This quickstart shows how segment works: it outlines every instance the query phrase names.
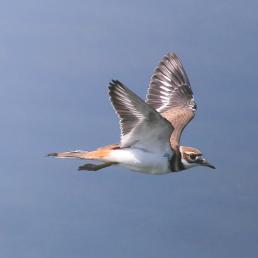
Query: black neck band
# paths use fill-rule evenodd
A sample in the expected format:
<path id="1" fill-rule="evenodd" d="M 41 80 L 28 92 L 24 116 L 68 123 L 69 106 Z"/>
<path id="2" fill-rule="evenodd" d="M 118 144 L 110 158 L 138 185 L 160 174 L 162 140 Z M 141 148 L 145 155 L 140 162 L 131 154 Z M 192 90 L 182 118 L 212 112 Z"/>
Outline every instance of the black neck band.
<path id="1" fill-rule="evenodd" d="M 170 167 L 171 171 L 176 172 L 180 171 L 185 169 L 184 166 L 181 161 L 181 153 L 179 152 L 175 153 L 177 152 L 175 152 L 171 159 L 170 163 Z"/>

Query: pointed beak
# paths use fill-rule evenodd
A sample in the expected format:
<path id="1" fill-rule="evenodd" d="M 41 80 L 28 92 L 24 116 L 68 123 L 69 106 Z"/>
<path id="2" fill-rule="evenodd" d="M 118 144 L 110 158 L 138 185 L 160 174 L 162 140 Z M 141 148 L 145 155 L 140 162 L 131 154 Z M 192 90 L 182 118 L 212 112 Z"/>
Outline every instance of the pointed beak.
<path id="1" fill-rule="evenodd" d="M 209 167 L 213 169 L 216 169 L 216 167 L 209 163 L 206 159 L 202 159 L 200 162 L 201 165 Z"/>

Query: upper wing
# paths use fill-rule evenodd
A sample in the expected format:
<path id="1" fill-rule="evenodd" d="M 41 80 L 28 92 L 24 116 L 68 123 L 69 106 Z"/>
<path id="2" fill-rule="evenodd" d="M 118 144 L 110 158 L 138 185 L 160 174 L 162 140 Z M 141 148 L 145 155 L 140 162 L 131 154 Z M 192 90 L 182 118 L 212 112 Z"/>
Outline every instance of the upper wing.
<path id="1" fill-rule="evenodd" d="M 121 147 L 128 147 L 132 146 L 143 149 L 147 151 L 159 153 L 166 153 L 171 152 L 169 141 L 173 128 L 171 124 L 165 119 L 153 108 L 147 104 L 140 98 L 119 81 L 113 81 L 110 83 L 109 90 L 110 99 L 120 119 L 121 139 Z"/>
<path id="2" fill-rule="evenodd" d="M 181 135 L 182 131 L 185 127 L 193 118 L 197 107 L 193 97 L 193 94 L 188 78 L 180 60 L 174 53 L 169 53 L 163 58 L 158 66 L 155 70 L 150 82 L 146 100 L 146 103 L 150 105 L 163 115 L 163 117 L 170 121 L 174 128 L 171 138 L 171 143 L 173 148 L 179 145 Z"/>

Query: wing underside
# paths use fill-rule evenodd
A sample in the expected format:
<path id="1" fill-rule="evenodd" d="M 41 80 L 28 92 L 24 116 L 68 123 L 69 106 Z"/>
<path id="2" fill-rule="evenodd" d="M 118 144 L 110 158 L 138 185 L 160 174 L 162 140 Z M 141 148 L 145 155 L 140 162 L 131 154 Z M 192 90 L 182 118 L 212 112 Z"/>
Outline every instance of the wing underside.
<path id="1" fill-rule="evenodd" d="M 131 147 L 139 148 L 147 151 L 154 152 L 163 153 L 171 152 L 169 141 L 173 128 L 171 124 L 165 119 L 153 108 L 147 104 L 140 98 L 119 81 L 111 81 L 109 88 L 109 93 L 112 104 L 120 119 L 121 137 L 121 142 L 120 144 L 122 148 Z"/>
<path id="2" fill-rule="evenodd" d="M 154 108 L 159 112 L 173 125 L 174 129 L 170 139 L 172 146 L 179 146 L 180 138 L 182 132 L 185 127 L 193 118 L 197 107 L 194 99 L 193 94 L 187 75 L 179 58 L 173 53 L 169 53 L 163 58 L 157 68 L 156 68 L 152 77 L 150 83 L 146 99 L 146 103 L 150 105 Z"/>

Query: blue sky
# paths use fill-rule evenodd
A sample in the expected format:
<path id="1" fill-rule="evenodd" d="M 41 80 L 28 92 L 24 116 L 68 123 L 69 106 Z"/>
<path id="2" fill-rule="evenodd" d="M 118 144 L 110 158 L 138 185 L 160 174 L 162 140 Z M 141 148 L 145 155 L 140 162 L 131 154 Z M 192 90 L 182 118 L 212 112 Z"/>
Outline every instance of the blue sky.
<path id="1" fill-rule="evenodd" d="M 257 1 L 114 1 L 28 1 L 13 0 L 0 2 L 0 67 L 1 95 L 0 110 L 1 122 L 0 227 L 0 257 L 39 258 L 73 257 L 108 258 L 163 258 L 178 257 L 183 258 L 256 257 L 258 250 L 258 181 L 257 166 L 258 123 L 257 119 L 258 105 L 257 43 L 258 33 Z M 117 118 L 108 100 L 107 87 L 110 79 L 119 79 L 144 98 L 153 69 L 167 52 L 176 52 L 181 58 L 190 79 L 198 106 L 198 114 L 184 132 L 181 144 L 198 147 L 217 168 L 216 172 L 205 168 L 197 168 L 181 173 L 162 176 L 147 176 L 118 167 L 108 168 L 98 173 L 80 173 L 76 170 L 81 161 L 46 159 L 45 154 L 54 151 L 94 148 L 119 141 L 119 128 Z"/>

